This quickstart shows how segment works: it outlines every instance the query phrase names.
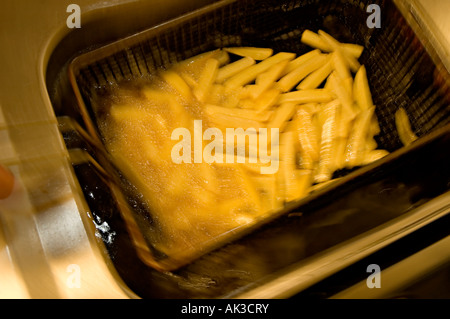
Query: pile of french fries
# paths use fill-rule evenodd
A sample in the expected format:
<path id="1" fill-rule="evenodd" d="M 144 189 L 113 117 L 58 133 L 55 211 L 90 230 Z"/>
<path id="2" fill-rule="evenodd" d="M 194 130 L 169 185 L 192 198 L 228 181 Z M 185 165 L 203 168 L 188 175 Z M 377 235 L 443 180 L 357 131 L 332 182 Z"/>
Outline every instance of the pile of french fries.
<path id="1" fill-rule="evenodd" d="M 337 170 L 365 165 L 383 157 L 389 153 L 385 150 L 378 149 L 374 136 L 379 133 L 379 129 L 365 67 L 357 61 L 363 51 L 363 46 L 347 43 L 341 43 L 321 29 L 316 33 L 306 29 L 300 38 L 302 42 L 312 47 L 311 51 L 300 56 L 287 52 L 274 53 L 271 48 L 235 47 L 207 53 L 184 62 L 175 68 L 179 73 L 183 88 L 180 92 L 187 95 L 192 93 L 203 105 L 204 111 L 215 126 L 222 128 L 228 127 L 257 128 L 279 128 L 280 136 L 280 171 L 275 175 L 277 198 L 282 201 L 288 201 L 300 198 L 309 193 L 311 186 L 329 181 Z M 256 176 L 260 185 L 261 181 L 273 179 L 275 176 Z M 257 174 L 252 165 L 243 165 L 250 171 Z M 230 54 L 239 57 L 230 63 Z"/>
<path id="2" fill-rule="evenodd" d="M 289 52 L 274 53 L 271 48 L 233 47 L 220 49 L 198 55 L 159 72 L 160 83 L 145 87 L 142 91 L 151 107 L 137 107 L 131 103 L 113 105 L 110 112 L 113 123 L 121 123 L 120 131 L 134 130 L 136 134 L 124 135 L 121 143 L 117 137 L 111 139 L 109 149 L 119 166 L 145 196 L 152 199 L 149 204 L 158 207 L 166 214 L 170 210 L 163 203 L 173 201 L 175 194 L 189 193 L 194 200 L 195 214 L 175 217 L 184 223 L 183 231 L 192 232 L 201 217 L 217 225 L 219 220 L 233 219 L 236 224 L 224 223 L 215 231 L 201 230 L 213 235 L 252 221 L 258 216 L 280 208 L 287 202 L 303 198 L 313 190 L 330 181 L 337 170 L 364 165 L 388 155 L 387 151 L 378 149 L 374 138 L 380 130 L 376 116 L 365 67 L 358 60 L 364 50 L 362 46 L 340 42 L 322 30 L 316 33 L 306 29 L 299 40 L 311 47 L 311 51 L 299 56 Z M 273 174 L 261 174 L 260 168 L 268 163 L 252 162 L 248 159 L 243 163 L 208 163 L 184 165 L 170 163 L 170 150 L 174 143 L 170 139 L 170 131 L 177 127 L 192 128 L 192 121 L 200 118 L 207 126 L 221 129 L 232 128 L 277 128 L 279 132 L 279 170 Z M 156 191 L 148 186 L 156 180 L 160 177 L 162 186 Z M 165 169 L 166 173 L 155 173 L 155 169 Z M 204 208 L 204 213 L 199 213 L 199 206 Z M 129 139 L 136 139 L 136 143 L 129 143 Z M 232 187 L 243 191 L 233 192 Z M 177 229 L 170 236 L 177 236 Z M 267 143 L 274 143 L 269 137 Z M 154 165 L 148 169 L 148 162 Z M 194 190 L 192 180 L 196 180 Z M 228 188 L 223 187 L 229 181 Z"/>

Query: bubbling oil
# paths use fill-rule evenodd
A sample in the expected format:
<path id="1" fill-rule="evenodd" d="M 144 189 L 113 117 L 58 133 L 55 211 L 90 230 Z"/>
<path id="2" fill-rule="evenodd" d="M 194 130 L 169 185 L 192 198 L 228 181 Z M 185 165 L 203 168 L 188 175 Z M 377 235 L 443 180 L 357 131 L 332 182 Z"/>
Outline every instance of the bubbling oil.
<path id="1" fill-rule="evenodd" d="M 269 210 L 261 204 L 259 190 L 249 179 L 246 172 L 239 163 L 230 164 L 206 163 L 174 163 L 171 156 L 171 150 L 177 142 L 171 139 L 171 132 L 178 127 L 184 127 L 191 131 L 194 120 L 202 120 L 204 130 L 212 126 L 199 103 L 194 99 L 187 99 L 157 76 L 150 79 L 143 79 L 110 88 L 106 99 L 97 104 L 98 126 L 106 148 L 115 164 L 126 178 L 135 186 L 151 213 L 151 217 L 156 225 L 157 232 L 147 232 L 148 239 L 157 250 L 173 258 L 189 255 L 190 252 L 201 251 L 217 238 L 237 228 L 250 224 Z"/>

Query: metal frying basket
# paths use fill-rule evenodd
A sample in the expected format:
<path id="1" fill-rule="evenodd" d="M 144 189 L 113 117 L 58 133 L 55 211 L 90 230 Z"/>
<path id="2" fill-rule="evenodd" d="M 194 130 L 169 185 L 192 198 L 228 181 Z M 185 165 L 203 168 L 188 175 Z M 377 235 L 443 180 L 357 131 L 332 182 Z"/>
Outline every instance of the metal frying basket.
<path id="1" fill-rule="evenodd" d="M 393 1 L 352 1 L 326 2 L 315 0 L 266 0 L 262 1 L 242 0 L 225 0 L 82 55 L 73 60 L 69 68 L 69 74 L 86 130 L 94 141 L 93 155 L 98 162 L 110 175 L 111 186 L 139 256 L 148 265 L 162 271 L 177 269 L 216 247 L 294 210 L 299 210 L 302 206 L 334 189 L 351 182 L 359 176 L 376 173 L 382 165 L 394 160 L 418 145 L 431 142 L 423 137 L 433 132 L 450 133 L 450 76 L 444 64 L 425 38 L 410 26 Z M 284 51 L 293 52 L 299 55 L 312 49 L 300 42 L 300 36 L 305 29 L 317 30 L 322 29 L 341 41 L 363 45 L 365 49 L 359 61 L 366 66 L 381 131 L 376 140 L 380 147 L 393 153 L 364 169 L 349 172 L 337 183 L 297 202 L 251 228 L 225 238 L 209 246 L 190 253 L 182 259 L 174 259 L 157 251 L 147 239 L 146 233 L 152 226 L 150 213 L 142 209 L 133 209 L 129 204 L 129 186 L 112 163 L 109 154 L 105 151 L 98 128 L 99 120 L 95 111 L 96 98 L 105 88 L 150 75 L 160 68 L 167 68 L 177 62 L 206 51 L 229 46 L 252 46 L 273 48 L 275 52 Z M 396 130 L 394 114 L 401 106 L 406 110 L 410 118 L 413 131 L 421 138 L 408 148 L 403 148 Z M 380 5 L 382 15 L 381 28 L 369 28 L 366 23 L 368 14 L 365 9 L 370 2 Z"/>

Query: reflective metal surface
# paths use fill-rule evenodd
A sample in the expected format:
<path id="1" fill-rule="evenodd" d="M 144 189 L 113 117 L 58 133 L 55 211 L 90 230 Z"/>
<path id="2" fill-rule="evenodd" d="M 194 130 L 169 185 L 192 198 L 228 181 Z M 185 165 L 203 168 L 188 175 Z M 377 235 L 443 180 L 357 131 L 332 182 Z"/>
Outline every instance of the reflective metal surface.
<path id="1" fill-rule="evenodd" d="M 70 34 L 74 42 L 65 42 L 66 49 L 50 61 L 62 63 L 64 54 L 72 54 L 84 48 L 127 35 L 199 7 L 211 1 L 196 1 L 187 3 L 175 0 L 159 1 L 77 0 L 82 12 L 80 29 L 69 29 L 66 24 L 68 16 L 67 7 L 71 2 L 49 0 L 44 3 L 30 0 L 8 0 L 3 2 L 0 14 L 0 106 L 0 163 L 11 170 L 16 179 L 13 194 L 5 200 L 0 200 L 0 298 L 133 298 L 138 297 L 125 286 L 115 271 L 96 232 L 73 172 L 68 153 L 58 130 L 58 125 L 46 88 L 46 77 L 57 75 L 45 73 L 54 49 Z M 450 12 L 450 1 L 416 0 L 402 2 L 419 24 L 431 35 L 433 42 L 448 68 L 450 64 L 450 22 L 447 18 Z M 93 26 L 105 26 L 108 32 L 92 33 Z"/>

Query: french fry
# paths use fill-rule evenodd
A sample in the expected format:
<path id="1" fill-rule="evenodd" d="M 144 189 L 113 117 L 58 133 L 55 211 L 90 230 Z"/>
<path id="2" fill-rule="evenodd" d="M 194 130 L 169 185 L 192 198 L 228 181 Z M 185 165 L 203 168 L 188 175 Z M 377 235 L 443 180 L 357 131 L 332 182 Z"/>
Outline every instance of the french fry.
<path id="1" fill-rule="evenodd" d="M 160 73 L 161 77 L 181 95 L 184 99 L 188 100 L 192 98 L 192 92 L 189 86 L 188 85 L 179 74 L 171 70 L 167 70 Z"/>
<path id="2" fill-rule="evenodd" d="M 332 49 L 329 44 L 316 33 L 310 30 L 305 30 L 302 34 L 301 38 L 301 42 L 315 48 L 319 49 L 324 52 L 328 52 L 332 51 Z"/>
<path id="3" fill-rule="evenodd" d="M 173 70 L 177 72 L 178 73 L 189 72 L 193 72 L 193 74 L 197 74 L 196 71 L 201 70 L 203 65 L 206 61 L 207 60 L 211 58 L 217 58 L 221 56 L 223 51 L 219 49 L 215 49 L 217 50 L 208 51 L 186 59 L 177 63 L 173 66 Z"/>
<path id="4" fill-rule="evenodd" d="M 280 166 L 277 175 L 278 188 L 279 193 L 279 197 L 286 201 L 288 200 L 290 188 L 292 188 L 292 180 L 294 176 L 291 176 L 295 169 L 296 160 L 295 160 L 294 137 L 294 132 L 290 131 L 291 132 L 285 132 L 280 135 Z"/>
<path id="5" fill-rule="evenodd" d="M 224 48 L 224 50 L 230 53 L 241 56 L 245 57 L 249 57 L 255 60 L 263 60 L 269 57 L 273 54 L 273 49 L 269 48 L 247 47 L 227 47 L 229 48 Z"/>
<path id="6" fill-rule="evenodd" d="M 254 59 L 250 57 L 243 57 L 243 58 L 234 62 L 221 67 L 218 71 L 217 77 L 216 78 L 217 83 L 221 83 L 230 77 L 234 75 L 255 64 L 256 63 Z"/>
<path id="7" fill-rule="evenodd" d="M 321 51 L 317 49 L 310 51 L 296 58 L 288 63 L 288 64 L 281 74 L 281 76 L 283 76 L 298 68 L 299 67 L 307 61 L 314 57 L 321 55 Z"/>
<path id="8" fill-rule="evenodd" d="M 346 164 L 345 162 L 346 158 L 345 155 L 347 143 L 347 138 L 345 137 L 336 137 L 335 146 L 335 150 L 334 161 L 333 166 L 335 170 L 339 170 L 345 168 Z"/>
<path id="9" fill-rule="evenodd" d="M 307 76 L 304 80 L 303 79 L 297 87 L 297 90 L 301 90 L 316 89 L 321 83 L 325 81 L 332 71 L 332 61 L 328 57 L 328 61 L 321 67 Z"/>
<path id="10" fill-rule="evenodd" d="M 334 70 L 329 77 L 331 87 L 337 96 L 342 106 L 342 120 L 348 121 L 352 121 L 356 117 L 356 113 L 353 106 L 353 100 L 342 81 L 336 74 Z"/>
<path id="11" fill-rule="evenodd" d="M 264 72 L 274 65 L 280 62 L 287 60 L 291 60 L 295 57 L 295 53 L 284 52 L 280 52 L 256 64 L 251 66 L 229 78 L 224 83 L 228 88 L 233 89 L 237 87 L 245 85 L 253 81 L 259 74 Z"/>
<path id="12" fill-rule="evenodd" d="M 302 33 L 301 42 L 302 42 L 314 48 L 319 49 L 323 52 L 333 52 L 334 48 L 329 45 L 320 35 L 310 30 L 306 30 Z M 360 45 L 349 43 L 340 43 L 335 42 L 338 46 L 344 53 L 352 56 L 357 59 L 360 57 L 364 49 L 364 47 Z"/>
<path id="13" fill-rule="evenodd" d="M 228 108 L 220 106 L 209 104 L 205 104 L 204 108 L 207 114 L 212 114 L 217 113 L 226 114 L 235 117 L 254 120 L 261 122 L 266 122 L 272 117 L 273 111 L 258 112 L 254 110 L 247 109 L 233 108 Z"/>
<path id="14" fill-rule="evenodd" d="M 295 127 L 298 141 L 299 141 L 303 156 L 306 152 L 308 157 L 312 159 L 312 161 L 317 161 L 319 158 L 319 137 L 317 136 L 317 132 L 312 122 L 311 116 L 308 112 L 301 108 L 298 108 L 295 115 L 294 123 L 296 123 Z"/>
<path id="15" fill-rule="evenodd" d="M 312 159 L 309 153 L 304 152 L 301 148 L 301 145 L 300 147 L 300 152 L 297 154 L 299 155 L 298 162 L 298 167 L 302 170 L 308 170 L 312 171 L 316 168 L 317 162 Z"/>
<path id="16" fill-rule="evenodd" d="M 404 146 L 410 145 L 412 143 L 416 140 L 418 139 L 418 138 L 412 130 L 410 122 L 407 114 L 404 108 L 400 108 L 396 111 L 395 116 L 395 121 L 398 134 L 400 139 Z"/>
<path id="17" fill-rule="evenodd" d="M 211 87 L 210 92 L 205 103 L 209 104 L 218 105 L 223 105 L 224 98 L 226 89 L 225 88 L 222 84 L 213 84 Z"/>
<path id="18" fill-rule="evenodd" d="M 200 76 L 198 84 L 193 91 L 196 98 L 201 102 L 205 101 L 207 96 L 210 91 L 211 87 L 215 81 L 218 71 L 219 64 L 218 60 L 214 59 L 208 59 L 205 64 L 204 68 Z"/>
<path id="19" fill-rule="evenodd" d="M 219 104 L 225 107 L 231 108 L 235 108 L 239 105 L 244 87 L 240 86 L 233 89 L 231 89 L 221 84 L 222 88 L 220 102 L 221 103 L 216 103 L 214 104 Z"/>
<path id="20" fill-rule="evenodd" d="M 357 59 L 361 56 L 364 50 L 364 48 L 363 46 L 351 43 L 341 43 L 340 46 L 343 51 Z"/>
<path id="21" fill-rule="evenodd" d="M 377 149 L 378 145 L 374 138 L 369 134 L 369 135 L 366 140 L 364 148 L 366 153 L 374 150 Z"/>
<path id="22" fill-rule="evenodd" d="M 353 93 L 354 99 L 361 110 L 365 110 L 370 109 L 373 105 L 372 97 L 367 77 L 366 69 L 364 65 L 362 65 L 357 72 L 355 76 Z"/>
<path id="23" fill-rule="evenodd" d="M 276 89 L 269 89 L 264 92 L 256 99 L 247 99 L 241 100 L 241 104 L 240 105 L 244 108 L 252 109 L 257 111 L 260 112 L 264 112 L 271 108 L 272 107 L 278 102 L 280 94 L 280 91 Z"/>
<path id="24" fill-rule="evenodd" d="M 388 155 L 389 155 L 389 152 L 386 150 L 380 149 L 376 149 L 366 153 L 361 163 L 363 165 L 367 165 Z"/>
<path id="25" fill-rule="evenodd" d="M 336 118 L 336 127 L 335 148 L 335 152 L 333 157 L 334 159 L 334 166 L 335 170 L 343 169 L 346 165 L 346 149 L 348 138 L 353 127 L 353 122 L 348 119 L 343 112 L 343 108 L 341 104 L 337 105 Z"/>
<path id="26" fill-rule="evenodd" d="M 245 130 L 249 128 L 260 129 L 266 126 L 262 123 L 255 120 L 238 117 L 233 116 L 228 114 L 220 113 L 212 112 L 214 113 L 208 113 L 208 117 L 217 127 L 222 129 L 231 128 L 242 128 Z"/>
<path id="27" fill-rule="evenodd" d="M 279 133 L 283 132 L 283 131 L 286 126 L 287 122 L 291 119 L 295 112 L 295 103 L 291 103 L 287 102 L 289 103 L 283 103 L 276 109 L 274 114 L 268 125 L 268 128 L 279 128 Z"/>
<path id="28" fill-rule="evenodd" d="M 255 82 L 256 84 L 250 94 L 253 99 L 257 99 L 261 94 L 270 88 L 274 85 L 275 81 L 277 81 L 289 62 L 289 61 L 285 60 L 273 66 L 266 71 L 262 73 L 257 76 Z"/>
<path id="29" fill-rule="evenodd" d="M 323 103 L 331 101 L 333 99 L 333 95 L 331 91 L 326 89 L 312 89 L 310 90 L 302 90 L 285 93 L 280 95 L 278 102 L 283 103 L 291 102 L 299 104 L 306 103 Z"/>
<path id="30" fill-rule="evenodd" d="M 123 121 L 129 121 L 136 122 L 151 118 L 150 117 L 150 115 L 144 110 L 133 105 L 113 105 L 110 110 L 110 114 L 113 119 L 120 122 Z"/>
<path id="31" fill-rule="evenodd" d="M 357 72 L 361 65 L 360 64 L 355 57 L 349 54 L 342 50 L 341 45 L 342 44 L 333 37 L 324 31 L 323 30 L 319 30 L 318 32 L 321 38 L 331 47 L 334 52 L 338 51 L 342 53 L 349 67 L 353 72 Z"/>
<path id="32" fill-rule="evenodd" d="M 224 65 L 228 63 L 230 60 L 230 58 L 228 52 L 224 50 L 220 50 L 220 53 L 216 56 L 212 57 L 217 60 L 219 64 L 218 65 L 219 67 Z"/>
<path id="33" fill-rule="evenodd" d="M 281 89 L 283 93 L 291 90 L 301 81 L 308 75 L 321 67 L 326 61 L 328 55 L 322 54 L 313 57 L 302 64 L 298 67 L 281 78 L 277 83 L 277 87 Z"/>
<path id="34" fill-rule="evenodd" d="M 347 63 L 343 55 L 339 49 L 338 51 L 336 51 L 331 54 L 333 66 L 336 72 L 337 76 L 344 80 L 344 79 L 351 78 L 351 73 Z"/>
<path id="35" fill-rule="evenodd" d="M 325 115 L 325 120 L 322 128 L 320 150 L 320 155 L 317 170 L 314 175 L 314 182 L 319 183 L 324 182 L 330 180 L 335 169 L 333 156 L 335 153 L 336 127 L 336 121 L 337 105 L 334 103 L 328 103 L 325 107 L 323 111 Z"/>
<path id="36" fill-rule="evenodd" d="M 304 104 L 298 105 L 298 108 L 301 109 L 302 109 L 308 113 L 311 117 L 315 114 L 317 113 L 318 109 L 318 104 L 316 103 L 308 103 Z"/>
<path id="37" fill-rule="evenodd" d="M 374 111 L 374 107 L 363 111 L 359 114 L 355 120 L 352 131 L 349 137 L 347 146 L 346 151 L 346 161 L 347 167 L 352 168 L 361 165 L 364 159 L 365 151 L 365 144 L 369 131 L 371 119 L 373 115 Z"/>

